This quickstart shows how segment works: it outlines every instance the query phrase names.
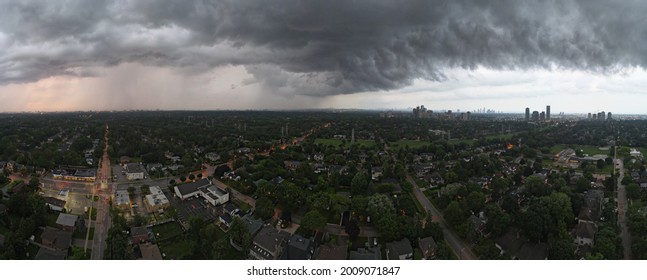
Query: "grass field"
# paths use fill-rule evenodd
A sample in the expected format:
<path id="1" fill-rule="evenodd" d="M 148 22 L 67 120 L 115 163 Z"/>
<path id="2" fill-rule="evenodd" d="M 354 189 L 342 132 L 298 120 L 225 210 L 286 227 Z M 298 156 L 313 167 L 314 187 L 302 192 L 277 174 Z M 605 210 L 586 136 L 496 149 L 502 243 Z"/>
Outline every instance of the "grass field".
<path id="1" fill-rule="evenodd" d="M 152 230 L 157 240 L 165 240 L 182 234 L 184 232 L 183 231 L 180 225 L 176 222 L 171 222 L 167 223 L 155 226 L 152 227 Z"/>
<path id="2" fill-rule="evenodd" d="M 344 141 L 339 139 L 329 139 L 317 138 L 314 143 L 317 144 L 321 144 L 325 146 L 329 146 L 331 145 L 337 147 L 342 145 Z M 373 140 L 356 140 L 356 143 L 360 146 L 370 148 L 375 146 L 376 142 Z M 346 140 L 345 148 L 346 147 L 350 147 L 350 140 Z"/>
<path id="3" fill-rule="evenodd" d="M 165 259 L 170 259 L 181 260 L 186 258 L 190 256 L 193 245 L 193 242 L 189 240 L 181 240 L 177 241 L 171 242 L 166 241 L 158 243 L 161 252 L 166 255 Z"/>
<path id="4" fill-rule="evenodd" d="M 73 238 L 81 239 L 85 239 L 86 238 L 87 230 L 88 229 L 79 231 L 78 230 L 74 232 Z M 94 232 L 94 228 L 90 228 L 90 231 L 89 240 L 93 240 Z"/>
<path id="5" fill-rule="evenodd" d="M 516 135 L 516 133 L 506 133 L 502 134 L 498 134 L 485 136 L 485 139 L 489 140 L 494 139 L 498 139 L 496 138 L 503 139 L 510 139 Z"/>
<path id="6" fill-rule="evenodd" d="M 585 145 L 581 145 L 577 146 L 571 145 L 558 144 L 551 147 L 550 151 L 552 154 L 556 154 L 565 149 L 569 148 L 580 149 L 582 150 L 584 154 L 589 154 L 587 155 L 592 156 L 598 154 L 604 154 L 606 155 L 610 152 L 607 150 L 600 150 L 600 148 L 596 146 Z"/>
<path id="7" fill-rule="evenodd" d="M 448 142 L 448 143 L 453 144 L 458 144 L 462 142 L 467 144 L 471 146 L 476 141 L 473 139 L 450 139 Z"/>
<path id="8" fill-rule="evenodd" d="M 412 149 L 417 149 L 427 145 L 430 145 L 430 142 L 421 141 L 417 140 L 401 140 L 390 144 L 391 147 L 396 149 L 399 148 L 403 148 L 407 146 Z"/>

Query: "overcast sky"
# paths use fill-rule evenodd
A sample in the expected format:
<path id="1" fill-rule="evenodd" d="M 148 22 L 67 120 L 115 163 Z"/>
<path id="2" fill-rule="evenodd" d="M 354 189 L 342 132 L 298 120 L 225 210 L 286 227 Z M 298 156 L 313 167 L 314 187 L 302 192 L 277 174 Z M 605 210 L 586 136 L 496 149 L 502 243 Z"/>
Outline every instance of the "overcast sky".
<path id="1" fill-rule="evenodd" d="M 578 113 L 609 111 L 616 113 L 647 113 L 647 2 L 594 0 L 570 1 L 469 1 L 293 0 L 170 1 L 158 0 L 77 1 L 5 0 L 0 2 L 0 104 L 0 111 L 128 110 L 133 109 L 293 109 L 318 108 L 404 109 L 422 105 L 432 109 L 472 110 L 485 107 L 499 111 L 522 113 L 526 107 L 541 111 L 549 103 L 553 114 L 563 111 Z"/>

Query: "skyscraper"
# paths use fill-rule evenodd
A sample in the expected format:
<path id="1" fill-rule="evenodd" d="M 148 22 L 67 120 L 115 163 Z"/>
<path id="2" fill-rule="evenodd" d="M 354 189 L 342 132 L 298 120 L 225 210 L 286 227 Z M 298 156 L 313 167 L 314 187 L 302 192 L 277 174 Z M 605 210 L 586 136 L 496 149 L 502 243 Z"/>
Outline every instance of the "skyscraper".
<path id="1" fill-rule="evenodd" d="M 546 116 L 545 114 L 546 120 L 550 120 L 550 105 L 547 105 L 546 108 Z"/>
<path id="2" fill-rule="evenodd" d="M 532 121 L 539 121 L 539 112 L 537 111 L 533 111 L 532 114 Z"/>
<path id="3" fill-rule="evenodd" d="M 612 113 L 610 112 L 608 112 L 607 116 L 607 120 L 611 120 L 612 118 Z"/>
<path id="4" fill-rule="evenodd" d="M 530 120 L 530 109 L 527 107 L 526 106 L 525 113 L 525 120 L 528 121 Z"/>
<path id="5" fill-rule="evenodd" d="M 544 111 L 542 111 L 539 116 L 539 120 L 542 122 L 546 121 L 546 115 Z"/>

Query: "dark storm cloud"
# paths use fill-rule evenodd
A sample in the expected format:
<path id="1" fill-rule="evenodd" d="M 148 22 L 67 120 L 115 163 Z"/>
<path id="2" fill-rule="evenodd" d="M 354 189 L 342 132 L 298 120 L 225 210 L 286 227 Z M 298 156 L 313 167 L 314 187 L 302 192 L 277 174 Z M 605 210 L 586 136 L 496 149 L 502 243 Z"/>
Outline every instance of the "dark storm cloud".
<path id="1" fill-rule="evenodd" d="M 535 69 L 575 69 L 602 73 L 619 71 L 626 67 L 647 66 L 647 5 L 640 1 L 353 1 L 346 0 L 318 1 L 281 0 L 275 1 L 252 0 L 247 1 L 139 1 L 4 1 L 0 5 L 0 84 L 28 82 L 59 75 L 83 76 L 92 75 L 83 68 L 111 66 L 126 62 L 176 68 L 190 75 L 225 65 L 244 65 L 262 86 L 283 94 L 324 95 L 402 88 L 418 78 L 437 81 L 446 80 L 445 70 L 450 68 Z"/>

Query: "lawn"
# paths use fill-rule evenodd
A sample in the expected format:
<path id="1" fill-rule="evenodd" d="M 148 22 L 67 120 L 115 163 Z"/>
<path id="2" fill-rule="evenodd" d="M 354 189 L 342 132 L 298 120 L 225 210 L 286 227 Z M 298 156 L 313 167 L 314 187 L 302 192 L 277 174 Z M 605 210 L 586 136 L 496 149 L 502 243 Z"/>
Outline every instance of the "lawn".
<path id="1" fill-rule="evenodd" d="M 82 230 L 78 231 L 78 230 L 74 232 L 73 238 L 80 239 L 86 239 L 87 229 L 84 230 Z M 94 235 L 94 228 L 90 228 L 90 231 L 89 240 L 92 240 Z"/>
<path id="2" fill-rule="evenodd" d="M 176 222 L 171 222 L 163 224 L 152 227 L 152 230 L 155 235 L 156 240 L 164 240 L 175 237 L 182 234 L 183 232 L 182 227 Z"/>
<path id="3" fill-rule="evenodd" d="M 462 142 L 467 144 L 471 146 L 476 141 L 473 139 L 450 139 L 448 142 L 448 143 L 453 144 L 458 144 Z"/>
<path id="4" fill-rule="evenodd" d="M 339 139 L 329 139 L 317 138 L 314 143 L 318 145 L 319 144 L 323 144 L 321 145 L 327 146 L 331 145 L 337 147 L 343 144 L 344 141 Z M 356 140 L 356 143 L 360 146 L 370 148 L 370 147 L 374 147 L 376 144 L 374 140 Z M 345 143 L 346 141 L 345 147 L 349 147 L 350 145 L 350 140 L 346 140 Z"/>
<path id="5" fill-rule="evenodd" d="M 246 212 L 252 208 L 251 205 L 248 204 L 244 202 L 237 199 L 234 200 L 234 201 L 237 206 L 242 210 L 240 211 Z"/>
<path id="6" fill-rule="evenodd" d="M 485 139 L 489 140 L 496 139 L 502 139 L 507 140 L 505 139 L 510 139 L 516 135 L 516 133 L 506 133 L 502 134 L 498 134 L 485 136 Z"/>
<path id="7" fill-rule="evenodd" d="M 565 149 L 569 148 L 580 149 L 582 150 L 584 154 L 589 154 L 587 155 L 591 156 L 598 154 L 601 154 L 608 155 L 609 151 L 607 150 L 600 150 L 600 148 L 596 146 L 584 145 L 580 146 L 570 145 L 559 144 L 552 147 L 551 147 L 550 151 L 552 154 L 556 154 Z"/>
<path id="8" fill-rule="evenodd" d="M 165 259 L 172 259 L 179 260 L 184 259 L 191 256 L 191 252 L 193 245 L 193 241 L 189 240 L 177 240 L 173 242 L 165 241 L 158 244 L 160 251 L 166 255 Z"/>
<path id="9" fill-rule="evenodd" d="M 417 149 L 423 147 L 427 145 L 430 145 L 430 142 L 421 141 L 417 140 L 401 140 L 391 144 L 391 147 L 396 148 L 403 148 L 407 146 L 412 149 Z"/>
<path id="10" fill-rule="evenodd" d="M 45 217 L 46 223 L 46 225 L 52 227 L 56 227 L 56 221 L 58 217 L 59 213 L 57 212 L 53 212 L 55 213 L 47 213 Z"/>

